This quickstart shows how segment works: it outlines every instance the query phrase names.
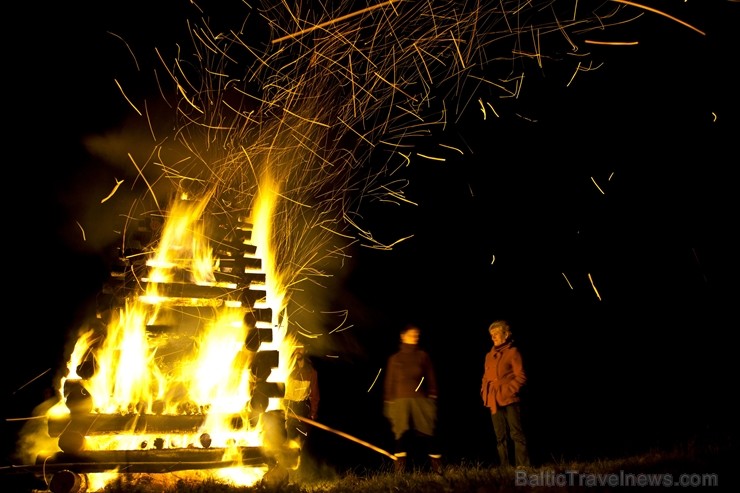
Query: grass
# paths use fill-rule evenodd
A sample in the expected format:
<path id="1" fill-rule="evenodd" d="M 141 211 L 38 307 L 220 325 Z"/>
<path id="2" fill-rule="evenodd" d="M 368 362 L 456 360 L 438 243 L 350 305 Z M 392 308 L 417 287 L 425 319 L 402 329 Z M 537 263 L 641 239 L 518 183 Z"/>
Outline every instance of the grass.
<path id="1" fill-rule="evenodd" d="M 599 458 L 588 461 L 557 460 L 518 472 L 512 468 L 503 468 L 480 463 L 449 463 L 445 465 L 443 476 L 432 474 L 425 466 L 415 467 L 403 474 L 394 474 L 391 462 L 376 469 L 356 468 L 339 472 L 329 467 L 301 467 L 294 471 L 282 471 L 278 468 L 270 472 L 253 486 L 235 486 L 211 479 L 192 480 L 174 475 L 120 475 L 117 480 L 103 488 L 102 493 L 394 493 L 502 493 L 531 490 L 543 493 L 582 491 L 590 492 L 623 490 L 631 485 L 637 486 L 641 491 L 664 490 L 682 480 L 681 486 L 719 491 L 723 487 L 729 489 L 734 476 L 733 470 L 737 451 L 733 443 L 715 445 L 690 442 L 670 450 L 651 450 L 641 454 L 618 458 Z M 34 493 L 46 490 L 46 485 L 37 478 L 35 484 L 0 485 L 2 493 Z M 644 485 L 638 481 L 659 481 L 657 486 Z"/>

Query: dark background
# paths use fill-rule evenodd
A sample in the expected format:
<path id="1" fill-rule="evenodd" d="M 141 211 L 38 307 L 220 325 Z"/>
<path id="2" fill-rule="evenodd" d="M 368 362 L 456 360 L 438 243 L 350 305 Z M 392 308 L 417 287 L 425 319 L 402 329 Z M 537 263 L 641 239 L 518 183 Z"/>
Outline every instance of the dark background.
<path id="1" fill-rule="evenodd" d="M 619 455 L 696 440 L 723 443 L 736 434 L 733 409 L 737 360 L 732 342 L 736 335 L 737 210 L 738 112 L 737 37 L 733 30 L 740 20 L 738 3 L 715 1 L 674 7 L 674 14 L 705 31 L 705 36 L 658 15 L 646 15 L 619 31 L 620 38 L 640 40 L 639 47 L 591 47 L 602 68 L 578 76 L 569 88 L 551 71 L 546 78 L 533 73 L 529 93 L 498 118 L 482 122 L 473 110 L 446 137 L 463 139 L 471 152 L 445 163 L 413 168 L 408 196 L 420 206 L 408 209 L 373 210 L 389 237 L 415 235 L 388 252 L 357 248 L 331 304 L 349 311 L 351 329 L 332 335 L 331 354 L 318 350 L 312 355 L 320 374 L 322 394 L 320 422 L 389 450 L 391 434 L 382 415 L 381 379 L 372 382 L 398 344 L 398 330 L 410 319 L 422 328 L 421 344 L 432 354 L 440 378 L 440 436 L 448 460 L 494 460 L 491 421 L 478 396 L 484 356 L 491 344 L 486 328 L 493 319 L 508 318 L 523 352 L 530 380 L 525 409 L 534 462 Z M 108 274 L 100 245 L 80 242 L 77 221 L 101 196 L 89 197 L 101 166 L 82 146 L 83 137 L 117 127 L 131 110 L 120 99 L 113 80 L 132 67 L 121 45 L 107 31 L 124 37 L 145 66 L 154 62 L 151 46 L 171 46 L 185 33 L 188 11 L 174 1 L 162 2 L 157 10 L 139 1 L 30 6 L 9 12 L 7 23 L 16 24 L 19 34 L 5 35 L 6 174 L 4 256 L 7 266 L 3 412 L 5 419 L 29 415 L 61 365 L 65 344 Z M 320 460 L 338 466 L 373 466 L 387 460 L 380 454 L 323 430 L 316 430 L 309 445 Z M 3 452 L 13 451 L 17 422 L 4 422 Z"/>

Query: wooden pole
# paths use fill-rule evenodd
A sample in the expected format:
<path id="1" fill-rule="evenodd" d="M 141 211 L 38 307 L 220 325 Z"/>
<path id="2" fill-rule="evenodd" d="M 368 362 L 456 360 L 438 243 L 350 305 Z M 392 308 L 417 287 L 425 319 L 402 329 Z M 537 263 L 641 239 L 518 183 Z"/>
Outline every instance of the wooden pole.
<path id="1" fill-rule="evenodd" d="M 307 423 L 311 425 L 325 430 L 343 437 L 365 446 L 390 458 L 395 461 L 398 457 L 382 449 L 362 440 L 341 431 L 329 427 L 313 420 L 288 412 L 287 414 L 291 417 Z"/>

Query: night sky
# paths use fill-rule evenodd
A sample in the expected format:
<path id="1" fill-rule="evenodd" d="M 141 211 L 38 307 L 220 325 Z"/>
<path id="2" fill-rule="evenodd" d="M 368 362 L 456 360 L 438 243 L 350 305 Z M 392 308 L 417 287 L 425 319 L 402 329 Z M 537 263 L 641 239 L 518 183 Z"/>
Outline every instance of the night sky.
<path id="1" fill-rule="evenodd" d="M 568 86 L 569 73 L 553 62 L 545 72 L 533 67 L 522 98 L 503 103 L 499 117 L 483 120 L 474 106 L 437 138 L 456 143 L 467 152 L 447 161 L 418 163 L 408 170 L 407 194 L 417 207 L 370 203 L 365 213 L 384 239 L 413 236 L 387 252 L 357 246 L 329 297 L 332 310 L 348 310 L 350 329 L 332 335 L 330 343 L 317 345 L 313 357 L 320 374 L 323 398 L 319 421 L 388 450 L 391 445 L 390 429 L 382 416 L 381 384 L 372 382 L 398 344 L 398 330 L 410 320 L 422 328 L 421 344 L 433 355 L 440 381 L 440 433 L 447 458 L 490 460 L 495 454 L 490 419 L 478 396 L 484 355 L 491 347 L 487 324 L 501 317 L 509 320 L 524 355 L 530 378 L 525 410 L 534 460 L 619 455 L 697 438 L 716 441 L 736 431 L 731 415 L 737 360 L 731 345 L 736 333 L 737 212 L 738 112 L 737 36 L 732 27 L 740 24 L 740 4 L 725 1 L 673 2 L 673 14 L 705 32 L 705 36 L 657 14 L 647 14 L 615 31 L 614 38 L 639 41 L 639 46 L 589 46 L 600 69 L 582 73 Z M 11 60 L 5 66 L 6 147 L 5 240 L 6 275 L 6 350 L 3 395 L 4 418 L 25 415 L 39 401 L 58 367 L 69 332 L 76 328 L 106 278 L 105 241 L 81 241 L 78 225 L 109 188 L 116 170 L 85 150 L 83 138 L 121 127 L 130 111 L 113 82 L 133 70 L 118 34 L 137 52 L 144 72 L 154 61 L 153 47 L 170 47 L 185 40 L 187 10 L 174 0 L 153 12 L 146 2 L 94 2 L 26 7 L 7 20 L 24 33 L 4 41 Z M 380 454 L 318 429 L 311 437 L 311 448 L 329 464 L 372 465 L 386 461 Z M 5 424 L 4 451 L 11 450 L 14 425 Z"/>

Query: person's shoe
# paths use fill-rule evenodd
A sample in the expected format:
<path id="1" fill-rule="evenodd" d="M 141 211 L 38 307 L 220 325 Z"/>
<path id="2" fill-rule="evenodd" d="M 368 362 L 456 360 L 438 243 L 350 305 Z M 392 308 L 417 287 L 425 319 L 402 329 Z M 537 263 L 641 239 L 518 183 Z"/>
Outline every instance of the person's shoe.
<path id="1" fill-rule="evenodd" d="M 430 461 L 431 467 L 433 473 L 441 476 L 443 474 L 441 458 L 437 457 L 430 457 Z"/>
<path id="2" fill-rule="evenodd" d="M 402 474 L 405 472 L 406 466 L 406 457 L 404 456 L 397 456 L 397 457 L 394 463 L 394 472 L 397 474 Z"/>

